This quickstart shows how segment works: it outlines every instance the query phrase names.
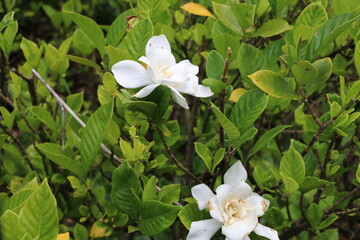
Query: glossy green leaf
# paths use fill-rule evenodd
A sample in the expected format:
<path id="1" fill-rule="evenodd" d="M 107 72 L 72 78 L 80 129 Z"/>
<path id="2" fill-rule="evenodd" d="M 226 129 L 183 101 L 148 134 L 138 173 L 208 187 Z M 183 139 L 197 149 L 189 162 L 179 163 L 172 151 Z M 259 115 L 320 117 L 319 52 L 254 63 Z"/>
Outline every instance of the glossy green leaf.
<path id="1" fill-rule="evenodd" d="M 305 193 L 313 189 L 315 189 L 321 187 L 330 183 L 330 182 L 323 179 L 318 178 L 313 176 L 306 176 L 300 186 L 299 190 L 304 193 Z"/>
<path id="2" fill-rule="evenodd" d="M 230 141 L 235 141 L 240 138 L 240 133 L 236 126 L 216 107 L 213 103 L 211 103 L 211 107 L 213 110 L 220 124 L 224 129 Z"/>
<path id="3" fill-rule="evenodd" d="M 116 63 L 123 60 L 132 60 L 133 58 L 127 50 L 125 49 L 116 48 L 112 46 L 106 46 L 105 49 L 105 51 L 108 57 L 108 65 L 109 69 Z"/>
<path id="4" fill-rule="evenodd" d="M 129 215 L 131 218 L 136 219 L 139 217 L 140 212 L 140 208 L 141 202 L 138 195 L 141 191 L 140 181 L 139 181 L 138 177 L 133 169 L 124 161 L 113 173 L 112 180 L 112 185 L 111 196 L 112 200 L 117 207 Z"/>
<path id="5" fill-rule="evenodd" d="M 358 75 L 360 75 L 360 42 L 359 40 L 356 44 L 354 55 L 354 61 L 355 65 Z"/>
<path id="6" fill-rule="evenodd" d="M 203 144 L 199 142 L 195 142 L 194 144 L 195 146 L 195 150 L 196 152 L 204 162 L 206 166 L 209 171 L 212 171 L 212 154 L 210 150 Z"/>
<path id="7" fill-rule="evenodd" d="M 312 27 L 320 26 L 325 23 L 328 19 L 327 13 L 325 9 L 322 5 L 321 2 L 315 2 L 317 3 L 313 3 L 309 4 L 306 8 L 305 7 L 298 17 L 296 21 L 296 25 L 304 25 Z"/>
<path id="8" fill-rule="evenodd" d="M 116 47 L 120 42 L 126 33 L 126 31 L 128 23 L 126 19 L 127 16 L 131 16 L 135 15 L 133 9 L 126 10 L 128 11 L 123 12 L 114 20 L 110 26 L 110 27 L 106 36 L 106 43 L 109 45 Z"/>
<path id="9" fill-rule="evenodd" d="M 247 157 L 248 158 L 249 158 L 257 152 L 267 146 L 268 143 L 274 138 L 282 131 L 287 128 L 291 126 L 289 125 L 281 125 L 267 131 L 261 136 L 259 138 L 255 144 L 252 148 Z"/>
<path id="10" fill-rule="evenodd" d="M 257 89 L 254 89 L 247 92 L 240 97 L 238 101 L 232 109 L 231 114 L 231 118 L 232 122 L 236 125 L 240 132 L 242 133 L 246 132 L 259 117 L 265 109 L 267 105 L 268 99 L 269 97 L 261 91 Z"/>
<path id="11" fill-rule="evenodd" d="M 216 51 L 214 50 L 212 50 L 208 56 L 206 62 L 206 74 L 208 78 L 215 78 L 213 79 L 221 80 L 221 77 L 223 73 L 225 64 L 223 57 Z"/>
<path id="12" fill-rule="evenodd" d="M 360 165 L 359 163 L 357 168 L 356 175 L 356 179 L 360 184 Z"/>
<path id="13" fill-rule="evenodd" d="M 94 68 L 98 70 L 101 70 L 101 67 L 99 65 L 92 61 L 85 58 L 80 57 L 71 55 L 66 55 L 67 58 L 71 61 L 78 63 L 82 65 L 88 66 Z"/>
<path id="14" fill-rule="evenodd" d="M 317 79 L 317 71 L 316 67 L 309 62 L 307 61 L 299 61 L 301 62 L 296 62 L 292 67 L 291 69 L 294 76 L 299 86 L 303 86 L 309 82 L 318 80 Z"/>
<path id="15" fill-rule="evenodd" d="M 45 109 L 43 107 L 37 106 L 33 106 L 27 109 L 37 118 L 53 131 L 57 130 L 56 129 L 56 125 L 54 120 L 50 113 Z"/>
<path id="16" fill-rule="evenodd" d="M 175 202 L 179 201 L 180 193 L 180 184 L 168 184 L 170 185 L 165 185 L 161 190 L 158 195 L 158 200 L 166 204 L 171 204 Z"/>
<path id="17" fill-rule="evenodd" d="M 280 209 L 276 207 L 272 207 L 268 209 L 263 216 L 264 220 L 265 218 L 267 222 L 270 227 L 275 227 L 280 226 L 283 224 L 284 220 L 284 215 Z"/>
<path id="18" fill-rule="evenodd" d="M 280 166 L 279 170 L 283 177 L 284 176 L 291 178 L 297 182 L 300 185 L 303 181 L 305 177 L 305 166 L 304 161 L 301 156 L 299 152 L 297 152 L 294 148 L 290 148 L 283 156 L 280 162 Z"/>
<path id="19" fill-rule="evenodd" d="M 325 219 L 325 220 L 320 223 L 320 225 L 318 225 L 316 229 L 321 230 L 329 226 L 339 218 L 340 217 L 334 214 L 332 214 Z"/>
<path id="20" fill-rule="evenodd" d="M 255 15 L 256 5 L 252 4 L 242 3 L 237 3 L 235 4 L 231 4 L 231 9 L 233 12 L 239 24 L 244 31 L 246 31 L 247 28 L 255 26 L 254 25 L 254 19 Z"/>
<path id="21" fill-rule="evenodd" d="M 20 44 L 20 48 L 22 49 L 24 56 L 28 63 L 34 68 L 36 68 L 40 60 L 42 54 L 43 48 L 43 47 L 38 48 L 37 44 L 23 37 Z"/>
<path id="22" fill-rule="evenodd" d="M 80 111 L 83 104 L 83 102 L 84 92 L 79 92 L 81 93 L 77 93 L 70 95 L 66 98 L 66 102 L 71 109 L 75 112 L 79 112 Z"/>
<path id="23" fill-rule="evenodd" d="M 155 111 L 157 107 L 157 105 L 156 104 L 152 102 L 138 101 L 129 101 L 125 103 L 130 110 L 143 112 L 144 113 L 150 116 L 153 116 Z"/>
<path id="24" fill-rule="evenodd" d="M 223 159 L 225 155 L 225 148 L 219 148 L 216 152 L 213 158 L 212 165 L 211 173 L 212 171 L 213 173 L 216 167 Z"/>
<path id="25" fill-rule="evenodd" d="M 26 202 L 23 207 L 19 215 L 19 223 L 18 233 L 19 239 L 28 240 L 32 240 L 37 237 L 40 239 L 55 239 L 58 233 L 59 229 L 59 221 L 57 211 L 57 205 L 56 200 L 49 187 L 47 180 L 44 180 L 38 189 L 36 189 Z"/>
<path id="26" fill-rule="evenodd" d="M 349 12 L 347 13 L 343 13 L 336 16 L 328 21 L 316 32 L 309 45 L 307 49 L 307 53 L 306 55 L 308 60 L 312 59 L 328 46 L 330 44 L 342 33 L 349 28 L 350 25 L 359 18 L 359 13 L 355 12 Z"/>
<path id="27" fill-rule="evenodd" d="M 110 102 L 102 106 L 91 116 L 87 122 L 85 127 L 82 133 L 80 146 L 80 150 L 81 160 L 85 174 L 90 168 L 92 164 L 94 159 L 100 148 L 101 143 L 106 135 L 106 130 L 109 124 L 112 117 L 113 111 L 113 101 Z"/>
<path id="28" fill-rule="evenodd" d="M 18 25 L 17 21 L 16 21 L 9 23 L 5 30 L 2 34 L 0 32 L 0 47 L 2 48 L 5 58 L 8 59 L 12 49 L 14 39 L 18 30 Z"/>
<path id="29" fill-rule="evenodd" d="M 45 61 L 50 70 L 60 75 L 65 74 L 69 66 L 69 62 L 68 58 L 57 49 L 53 46 L 50 44 L 49 44 L 45 46 Z"/>
<path id="30" fill-rule="evenodd" d="M 291 28 L 288 23 L 288 22 L 282 19 L 272 19 L 266 22 L 258 29 L 256 31 L 254 34 L 254 36 L 270 37 L 273 36 L 280 34 L 286 31 L 291 29 Z"/>
<path id="31" fill-rule="evenodd" d="M 155 176 L 152 176 L 147 182 L 144 188 L 144 190 L 142 196 L 142 201 L 151 200 L 155 200 L 157 199 L 156 190 L 156 182 L 157 180 Z"/>
<path id="32" fill-rule="evenodd" d="M 218 94 L 222 92 L 226 87 L 226 84 L 223 82 L 219 80 L 212 78 L 207 78 L 202 81 L 202 85 L 210 87 L 211 91 L 216 94 Z"/>
<path id="33" fill-rule="evenodd" d="M 205 211 L 200 211 L 197 204 L 195 203 L 189 203 L 181 209 L 181 210 L 178 214 L 179 217 L 184 226 L 188 229 L 190 229 L 190 226 L 192 222 L 201 220 L 208 219 L 210 218 L 209 213 Z"/>
<path id="34" fill-rule="evenodd" d="M 78 176 L 83 178 L 84 174 L 83 167 L 81 162 L 70 158 L 65 155 L 62 150 L 61 146 L 51 143 L 44 143 L 40 144 L 35 145 L 42 153 L 46 155 L 46 157 L 61 167 L 66 169 Z"/>
<path id="35" fill-rule="evenodd" d="M 158 234 L 167 228 L 172 225 L 175 220 L 180 209 L 180 207 L 175 205 L 168 204 L 164 204 L 158 201 L 143 201 L 141 207 L 141 219 L 139 223 L 139 228 L 142 234 L 146 235 L 153 236 Z"/>
<path id="36" fill-rule="evenodd" d="M 148 41 L 153 35 L 153 27 L 151 22 L 149 19 L 145 19 L 140 21 L 135 25 L 135 27 L 128 32 L 124 39 L 121 43 L 119 47 L 122 49 L 126 49 L 130 54 L 134 60 L 144 55 L 145 51 L 145 46 Z"/>
<path id="37" fill-rule="evenodd" d="M 293 179 L 292 178 L 287 176 L 282 173 L 280 173 L 280 175 L 285 186 L 286 191 L 288 194 L 292 194 L 293 193 L 299 188 L 299 184 Z"/>
<path id="38" fill-rule="evenodd" d="M 267 70 L 261 70 L 256 72 L 251 75 L 249 75 L 249 77 L 257 87 L 259 87 L 261 90 L 274 97 L 281 98 L 290 99 L 294 99 L 298 98 L 298 94 L 294 91 L 290 84 L 285 81 L 280 75 L 274 72 Z"/>
<path id="39" fill-rule="evenodd" d="M 332 62 L 330 58 L 324 58 L 316 61 L 312 64 L 316 69 L 317 71 L 317 76 L 315 80 L 311 81 L 310 81 L 305 85 L 305 89 L 307 94 L 310 95 L 323 86 L 330 76 L 332 72 Z"/>
<path id="40" fill-rule="evenodd" d="M 89 234 L 87 228 L 82 225 L 78 223 L 76 223 L 73 231 L 74 235 L 74 239 L 77 240 L 88 240 L 88 238 Z"/>
<path id="41" fill-rule="evenodd" d="M 15 240 L 19 239 L 17 238 L 18 232 L 15 230 L 15 231 L 13 230 L 19 228 L 18 227 L 18 222 L 19 216 L 14 212 L 10 210 L 7 210 L 0 218 L 0 230 L 1 228 L 0 236 L 5 240 Z"/>
<path id="42" fill-rule="evenodd" d="M 323 216 L 323 212 L 319 205 L 313 203 L 307 208 L 306 212 L 306 216 L 308 221 L 310 222 L 311 226 L 315 227 L 319 225 L 321 221 Z"/>
<path id="43" fill-rule="evenodd" d="M 95 21 L 90 18 L 80 14 L 74 12 L 64 11 L 63 10 L 63 14 L 70 19 L 75 22 L 77 26 L 83 30 L 92 41 L 98 50 L 102 57 L 104 54 L 105 39 L 104 34 L 101 28 Z"/>
<path id="44" fill-rule="evenodd" d="M 239 49 L 237 57 L 238 67 L 242 77 L 247 80 L 250 80 L 248 76 L 259 70 L 261 70 L 264 66 L 266 62 L 263 54 L 259 49 L 254 47 L 249 44 L 245 43 L 242 43 L 240 48 Z M 251 80 L 250 83 L 251 84 L 252 84 Z"/>
<path id="45" fill-rule="evenodd" d="M 214 1 L 213 0 L 213 5 L 214 11 L 216 15 L 223 24 L 230 29 L 236 33 L 240 35 L 243 35 L 243 30 L 240 25 L 235 14 L 232 9 L 232 6 L 227 5 L 218 3 Z"/>

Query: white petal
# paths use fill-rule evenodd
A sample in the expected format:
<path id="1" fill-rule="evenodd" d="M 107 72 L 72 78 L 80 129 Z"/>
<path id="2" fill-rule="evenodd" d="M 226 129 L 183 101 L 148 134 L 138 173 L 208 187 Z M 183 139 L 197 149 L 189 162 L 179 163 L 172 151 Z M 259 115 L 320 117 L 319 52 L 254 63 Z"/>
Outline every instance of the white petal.
<path id="1" fill-rule="evenodd" d="M 204 86 L 199 84 L 197 87 L 197 89 L 195 95 L 196 97 L 200 97 L 203 98 L 212 96 L 214 94 L 211 90 L 210 87 Z"/>
<path id="2" fill-rule="evenodd" d="M 156 82 L 156 75 L 155 71 L 152 66 L 149 59 L 147 57 L 143 56 L 138 59 L 138 60 L 146 64 L 146 67 L 149 79 L 153 82 Z"/>
<path id="3" fill-rule="evenodd" d="M 137 98 L 142 98 L 148 96 L 154 89 L 160 85 L 161 84 L 151 84 L 147 86 L 142 89 L 134 95 L 133 96 Z"/>
<path id="4" fill-rule="evenodd" d="M 237 240 L 246 238 L 254 229 L 258 223 L 258 219 L 257 219 L 256 215 L 249 212 L 245 217 L 238 220 L 232 224 L 230 225 L 224 225 L 222 228 L 222 234 L 223 234 L 230 240 Z"/>
<path id="5" fill-rule="evenodd" d="M 230 185 L 223 184 L 216 188 L 216 195 L 209 200 L 208 207 L 210 215 L 215 219 L 216 219 L 221 222 L 226 222 L 228 217 L 224 212 L 225 205 L 232 188 Z"/>
<path id="6" fill-rule="evenodd" d="M 231 190 L 227 197 L 229 201 L 234 200 L 245 199 L 249 197 L 252 193 L 252 191 L 251 186 L 244 182 L 240 182 L 239 184 L 235 186 L 231 186 Z M 229 184 L 228 186 L 230 186 Z"/>
<path id="7" fill-rule="evenodd" d="M 165 35 L 161 35 L 159 36 L 155 36 L 151 38 L 148 42 L 146 46 L 146 56 L 150 61 L 151 65 L 155 68 L 160 68 L 163 66 L 168 65 L 170 66 L 175 64 L 176 62 L 175 58 L 171 53 L 171 48 L 169 43 Z"/>
<path id="8" fill-rule="evenodd" d="M 194 65 L 188 60 L 183 60 L 178 63 L 180 66 L 184 66 L 187 70 L 190 73 L 194 75 L 198 74 L 199 70 L 199 67 L 195 65 Z"/>
<path id="9" fill-rule="evenodd" d="M 261 197 L 259 196 L 253 195 L 246 198 L 245 201 L 252 210 L 253 211 L 257 214 L 258 217 L 262 216 L 264 213 L 268 208 L 270 204 L 270 203 L 268 200 Z"/>
<path id="10" fill-rule="evenodd" d="M 190 231 L 189 232 L 186 238 L 188 240 L 210 240 L 211 237 L 219 230 L 222 225 L 222 223 L 218 222 L 219 221 L 213 219 L 209 219 L 209 220 L 196 221 L 191 223 Z"/>
<path id="11" fill-rule="evenodd" d="M 257 235 L 265 237 L 272 240 L 279 240 L 278 233 L 276 230 L 272 229 L 261 224 L 257 224 L 257 225 L 254 230 L 254 231 Z"/>
<path id="12" fill-rule="evenodd" d="M 191 188 L 192 195 L 196 200 L 200 210 L 206 209 L 208 206 L 208 202 L 214 195 L 214 194 L 207 185 L 203 184 L 199 184 Z"/>
<path id="13" fill-rule="evenodd" d="M 151 54 L 151 52 L 159 48 L 162 49 L 166 50 L 170 52 L 171 52 L 171 48 L 169 43 L 165 35 L 160 35 L 158 36 L 154 36 L 148 40 L 146 47 L 146 57 L 149 57 Z"/>
<path id="14" fill-rule="evenodd" d="M 125 60 L 117 63 L 113 65 L 111 70 L 114 75 L 117 82 L 122 86 L 126 88 L 136 88 L 148 85 L 152 83 L 153 82 L 149 79 L 148 74 L 145 68 L 140 64 L 134 61 L 129 60 Z"/>
<path id="15" fill-rule="evenodd" d="M 247 173 L 241 162 L 242 161 L 238 161 L 230 167 L 227 171 L 224 176 L 224 183 L 227 184 L 234 186 L 235 186 L 240 183 L 238 182 L 245 181 L 246 181 L 247 177 Z"/>
<path id="16" fill-rule="evenodd" d="M 173 98 L 175 101 L 176 102 L 182 107 L 186 109 L 189 109 L 189 107 L 187 103 L 185 98 L 174 88 L 170 86 L 168 86 L 171 90 L 171 94 Z"/>

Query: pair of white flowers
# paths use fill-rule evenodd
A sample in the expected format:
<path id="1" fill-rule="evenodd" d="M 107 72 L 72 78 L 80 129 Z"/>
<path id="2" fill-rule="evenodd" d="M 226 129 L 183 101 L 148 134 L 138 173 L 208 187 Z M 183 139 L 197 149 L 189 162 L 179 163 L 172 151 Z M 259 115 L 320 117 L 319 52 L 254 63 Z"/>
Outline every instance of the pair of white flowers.
<path id="1" fill-rule="evenodd" d="M 216 190 L 216 195 L 211 191 L 209 187 L 204 184 L 195 185 L 191 190 L 193 196 L 196 200 L 200 210 L 208 209 L 212 219 L 192 222 L 190 230 L 186 240 L 209 240 L 221 227 L 222 233 L 226 236 L 226 240 L 249 240 L 248 235 L 253 231 L 258 235 L 274 240 L 279 240 L 277 231 L 263 225 L 258 222 L 258 217 L 262 216 L 269 206 L 270 202 L 252 191 L 251 187 L 245 182 L 247 178 L 247 172 L 239 160 L 234 165 L 230 167 L 224 176 L 224 184 L 220 185 Z"/>
<path id="2" fill-rule="evenodd" d="M 140 98 L 148 96 L 157 86 L 164 85 L 171 89 L 173 99 L 183 108 L 188 109 L 189 107 L 185 99 L 180 93 L 189 94 L 198 97 L 208 97 L 212 95 L 211 88 L 198 84 L 199 80 L 197 76 L 199 70 L 198 66 L 191 64 L 189 60 L 184 60 L 177 63 L 174 56 L 172 55 L 170 45 L 164 34 L 162 35 L 152 37 L 147 43 L 145 51 L 146 55 L 139 58 L 140 61 L 146 64 L 146 70 L 141 63 L 129 60 L 121 61 L 113 65 L 111 70 L 119 84 L 126 88 L 135 88 L 144 87 L 133 96 Z"/>

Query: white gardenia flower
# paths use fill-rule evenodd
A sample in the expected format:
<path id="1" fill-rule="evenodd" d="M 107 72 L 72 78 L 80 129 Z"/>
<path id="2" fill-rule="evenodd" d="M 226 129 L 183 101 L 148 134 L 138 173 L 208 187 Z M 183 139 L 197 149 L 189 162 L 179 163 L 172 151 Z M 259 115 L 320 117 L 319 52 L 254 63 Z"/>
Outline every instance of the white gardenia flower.
<path id="1" fill-rule="evenodd" d="M 258 222 L 258 217 L 262 216 L 269 206 L 270 202 L 257 194 L 252 192 L 251 188 L 245 181 L 247 177 L 247 173 L 241 162 L 237 161 L 234 165 L 230 167 L 224 176 L 224 184 L 220 185 L 216 190 L 216 196 L 207 185 L 201 184 L 194 186 L 191 190 L 193 196 L 196 200 L 200 210 L 208 209 L 213 219 L 192 222 L 190 230 L 186 240 L 209 240 L 221 227 L 222 233 L 226 236 L 226 240 L 249 240 L 248 235 L 253 231 L 258 235 L 274 240 L 279 240 L 277 231 L 263 225 Z"/>
<path id="2" fill-rule="evenodd" d="M 199 84 L 197 75 L 199 70 L 198 66 L 191 64 L 189 60 L 184 60 L 177 63 L 174 56 L 172 55 L 170 45 L 165 35 L 153 36 L 147 43 L 146 48 L 146 55 L 139 58 L 140 61 L 146 64 L 146 69 L 139 63 L 134 61 L 128 60 L 121 61 L 113 65 L 111 70 L 114 75 L 117 82 L 122 86 L 126 88 L 134 88 L 145 87 L 138 92 L 134 96 L 138 98 L 142 98 L 148 96 L 154 89 L 160 85 L 164 85 L 170 88 L 174 100 L 182 107 L 186 109 L 189 108 L 185 98 L 179 93 L 184 93 L 199 97 L 208 97 L 213 95 L 210 88 Z"/>

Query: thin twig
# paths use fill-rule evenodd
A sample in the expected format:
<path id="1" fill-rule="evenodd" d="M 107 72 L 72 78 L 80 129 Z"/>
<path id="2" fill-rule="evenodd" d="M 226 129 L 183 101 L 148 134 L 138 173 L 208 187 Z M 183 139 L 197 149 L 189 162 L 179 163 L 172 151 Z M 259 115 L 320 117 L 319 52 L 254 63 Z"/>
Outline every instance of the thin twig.
<path id="1" fill-rule="evenodd" d="M 171 161 L 180 169 L 189 176 L 197 182 L 199 183 L 203 183 L 201 181 L 188 170 L 178 161 L 172 152 L 170 148 L 167 144 L 164 136 L 160 129 L 157 128 L 159 134 L 164 146 L 166 152 Z"/>
<path id="2" fill-rule="evenodd" d="M 41 76 L 35 69 L 32 69 L 33 74 L 38 78 L 56 99 L 59 104 L 69 112 L 72 117 L 83 127 L 87 126 L 86 125 L 77 115 L 62 99 L 51 87 Z M 122 160 L 115 155 L 102 143 L 101 142 L 101 147 L 103 150 L 106 156 L 109 157 L 113 155 L 113 157 L 117 162 L 122 163 Z"/>
<path id="3" fill-rule="evenodd" d="M 348 215 L 354 213 L 359 213 L 360 211 L 360 207 L 355 208 L 346 210 L 340 211 L 329 213 L 325 213 L 324 217 L 325 215 L 325 217 L 331 214 L 334 214 L 338 216 L 343 216 Z"/>
<path id="4" fill-rule="evenodd" d="M 358 193 L 359 191 L 360 193 L 360 186 L 357 187 L 347 194 L 340 199 L 336 202 L 330 207 L 327 209 L 326 209 L 325 213 L 328 214 L 329 214 L 331 210 L 332 210 L 342 203 L 342 202 Z"/>

